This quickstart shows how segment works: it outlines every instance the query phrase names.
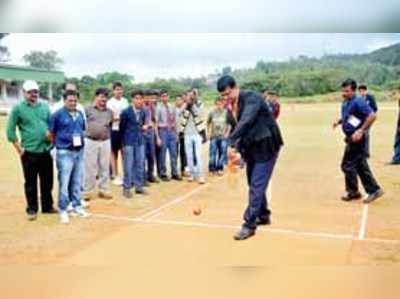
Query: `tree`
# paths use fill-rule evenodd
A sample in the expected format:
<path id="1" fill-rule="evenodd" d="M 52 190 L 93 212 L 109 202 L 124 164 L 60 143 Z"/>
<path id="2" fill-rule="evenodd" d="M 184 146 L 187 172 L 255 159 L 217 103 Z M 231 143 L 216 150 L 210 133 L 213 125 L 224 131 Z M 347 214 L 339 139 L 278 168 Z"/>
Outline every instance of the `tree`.
<path id="1" fill-rule="evenodd" d="M 26 64 L 32 67 L 39 68 L 47 70 L 58 70 L 63 63 L 63 60 L 59 57 L 57 52 L 53 50 L 52 50 L 44 52 L 40 51 L 32 51 L 29 53 L 24 55 L 23 58 Z"/>
<path id="2" fill-rule="evenodd" d="M 0 33 L 0 63 L 6 62 L 8 61 L 10 57 L 10 53 L 7 47 L 6 46 L 2 46 L 1 43 L 2 39 L 3 39 L 10 33 Z"/>

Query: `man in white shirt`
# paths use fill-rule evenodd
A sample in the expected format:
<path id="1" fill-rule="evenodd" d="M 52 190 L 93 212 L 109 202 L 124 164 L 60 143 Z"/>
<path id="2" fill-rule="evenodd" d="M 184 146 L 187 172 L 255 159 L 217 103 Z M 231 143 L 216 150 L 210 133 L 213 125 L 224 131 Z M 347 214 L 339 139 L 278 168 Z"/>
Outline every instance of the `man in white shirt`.
<path id="1" fill-rule="evenodd" d="M 111 136 L 111 179 L 114 184 L 119 186 L 122 185 L 122 181 L 120 177 L 118 177 L 118 155 L 120 151 L 122 156 L 122 141 L 120 131 L 119 132 L 120 115 L 123 110 L 129 107 L 129 104 L 127 99 L 123 97 L 124 91 L 123 85 L 119 82 L 114 82 L 112 89 L 113 93 L 113 97 L 107 102 L 107 108 L 113 111 L 113 118 Z"/>

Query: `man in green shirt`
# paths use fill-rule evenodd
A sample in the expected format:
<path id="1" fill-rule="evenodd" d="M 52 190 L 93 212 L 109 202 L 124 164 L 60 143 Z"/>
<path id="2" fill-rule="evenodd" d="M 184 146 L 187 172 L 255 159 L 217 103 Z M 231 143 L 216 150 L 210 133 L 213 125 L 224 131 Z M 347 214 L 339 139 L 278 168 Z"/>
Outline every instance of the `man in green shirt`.
<path id="1" fill-rule="evenodd" d="M 38 176 L 40 180 L 41 202 L 41 209 L 42 213 L 55 213 L 57 212 L 53 207 L 52 189 L 53 185 L 53 162 L 50 154 L 51 142 L 48 127 L 50 115 L 50 111 L 48 105 L 38 100 L 39 94 L 39 87 L 35 81 L 26 81 L 23 85 L 24 95 L 24 99 L 13 107 L 8 120 L 7 129 L 7 140 L 12 143 L 21 159 L 25 183 L 25 194 L 27 202 L 27 206 L 26 210 L 29 220 L 36 220 L 38 211 L 38 201 L 37 180 Z M 17 135 L 17 127 L 19 132 L 20 138 Z"/>

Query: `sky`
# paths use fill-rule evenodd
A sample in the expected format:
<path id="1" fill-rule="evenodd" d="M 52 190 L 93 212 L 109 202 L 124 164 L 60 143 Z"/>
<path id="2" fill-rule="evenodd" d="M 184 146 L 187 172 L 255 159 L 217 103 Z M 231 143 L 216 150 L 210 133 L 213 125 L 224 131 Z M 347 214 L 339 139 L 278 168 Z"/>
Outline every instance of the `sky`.
<path id="1" fill-rule="evenodd" d="M 120 0 L 71 0 L 65 1 L 43 0 L 28 1 L 24 0 L 0 0 L 0 26 L 4 32 L 157 32 L 189 32 L 320 32 L 397 32 L 400 26 L 400 0 L 281 0 L 277 1 L 267 0 L 163 0 L 132 0 L 128 1 Z"/>
<path id="2" fill-rule="evenodd" d="M 62 69 L 68 76 L 94 75 L 104 72 L 116 71 L 133 75 L 136 82 L 147 82 L 155 78 L 186 77 L 196 77 L 209 74 L 226 66 L 230 66 L 235 69 L 240 68 L 253 67 L 258 60 L 271 61 L 281 61 L 304 55 L 315 57 L 319 57 L 325 54 L 350 53 L 366 53 L 396 43 L 400 42 L 400 33 L 372 34 L 337 34 L 325 33 L 321 34 L 241 33 L 179 33 L 83 34 L 50 33 L 46 34 L 30 33 L 12 33 L 4 39 L 4 44 L 11 50 L 11 64 L 23 64 L 22 56 L 32 50 L 56 50 L 64 61 Z"/>

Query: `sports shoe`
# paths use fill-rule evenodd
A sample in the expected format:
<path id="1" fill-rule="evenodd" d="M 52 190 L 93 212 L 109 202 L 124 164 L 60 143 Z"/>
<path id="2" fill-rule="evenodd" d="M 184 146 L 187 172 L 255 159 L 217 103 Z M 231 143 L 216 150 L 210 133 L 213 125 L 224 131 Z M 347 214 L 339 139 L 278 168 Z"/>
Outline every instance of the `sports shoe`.
<path id="1" fill-rule="evenodd" d="M 117 177 L 116 177 L 112 180 L 112 184 L 117 186 L 121 186 L 123 183 L 121 178 Z"/>
<path id="2" fill-rule="evenodd" d="M 33 221 L 37 219 L 37 213 L 32 211 L 28 211 L 27 214 L 27 218 L 29 221 Z"/>
<path id="3" fill-rule="evenodd" d="M 360 192 L 357 192 L 352 194 L 348 193 L 347 193 L 341 197 L 341 200 L 345 201 L 349 201 L 361 199 L 362 196 Z"/>
<path id="4" fill-rule="evenodd" d="M 380 189 L 375 192 L 371 194 L 370 194 L 365 198 L 363 202 L 366 204 L 368 204 L 374 201 L 380 197 L 384 195 L 384 191 L 381 189 Z"/>
<path id="5" fill-rule="evenodd" d="M 75 208 L 71 214 L 71 216 L 82 218 L 87 218 L 91 215 L 89 213 L 85 211 L 85 209 L 81 206 L 79 206 Z"/>
<path id="6" fill-rule="evenodd" d="M 127 199 L 131 199 L 133 196 L 131 191 L 129 190 L 123 190 L 123 197 Z"/>
<path id="7" fill-rule="evenodd" d="M 205 184 L 205 180 L 204 177 L 200 177 L 198 180 L 198 183 L 201 184 Z"/>
<path id="8" fill-rule="evenodd" d="M 193 182 L 194 181 L 194 177 L 193 176 L 189 176 L 187 179 L 188 182 Z"/>
<path id="9" fill-rule="evenodd" d="M 240 231 L 239 231 L 234 235 L 234 239 L 237 240 L 244 240 L 249 238 L 255 235 L 255 231 L 254 229 L 250 229 L 245 227 L 242 227 Z"/>
<path id="10" fill-rule="evenodd" d="M 60 219 L 60 223 L 63 224 L 69 224 L 70 221 L 69 216 L 67 211 L 61 211 L 59 214 Z"/>

